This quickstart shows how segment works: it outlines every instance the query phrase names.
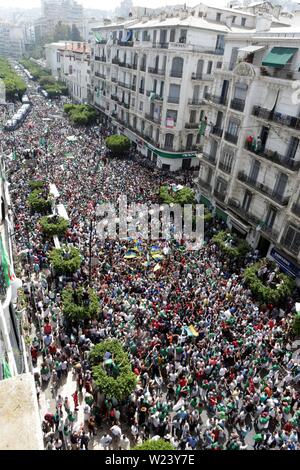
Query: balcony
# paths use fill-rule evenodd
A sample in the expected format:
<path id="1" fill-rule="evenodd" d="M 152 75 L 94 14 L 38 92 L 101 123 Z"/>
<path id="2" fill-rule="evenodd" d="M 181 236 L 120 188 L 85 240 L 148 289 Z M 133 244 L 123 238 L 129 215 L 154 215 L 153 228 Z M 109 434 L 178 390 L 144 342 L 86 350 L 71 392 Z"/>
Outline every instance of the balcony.
<path id="1" fill-rule="evenodd" d="M 137 70 L 137 64 L 126 64 L 126 67 L 129 69 Z"/>
<path id="2" fill-rule="evenodd" d="M 231 134 L 230 132 L 225 132 L 224 138 L 229 142 L 236 144 L 238 140 L 238 135 Z"/>
<path id="3" fill-rule="evenodd" d="M 125 107 L 123 108 L 129 109 L 130 107 L 130 105 L 129 104 L 124 102 L 125 101 L 119 101 L 120 106 Z"/>
<path id="4" fill-rule="evenodd" d="M 253 115 L 257 117 L 268 121 L 272 121 L 276 123 L 281 125 L 290 127 L 295 129 L 300 130 L 300 117 L 297 117 L 281 113 L 275 112 L 273 112 L 267 109 L 263 108 L 259 106 L 254 106 L 252 112 Z"/>
<path id="5" fill-rule="evenodd" d="M 136 84 L 132 84 L 134 85 L 131 85 L 130 89 L 133 91 L 136 91 Z"/>
<path id="6" fill-rule="evenodd" d="M 205 93 L 205 96 L 204 96 L 206 100 L 218 105 L 227 106 L 228 102 L 227 97 L 220 96 L 209 94 L 211 93 Z"/>
<path id="7" fill-rule="evenodd" d="M 290 197 L 285 197 L 278 193 L 273 190 L 275 189 L 270 188 L 263 184 L 253 179 L 244 172 L 242 171 L 238 173 L 238 180 L 244 183 L 260 192 L 264 195 L 268 197 L 277 203 L 282 206 L 287 206 L 289 201 Z"/>
<path id="8" fill-rule="evenodd" d="M 193 98 L 188 100 L 188 104 L 191 105 L 198 106 L 203 104 L 203 99 L 195 99 Z"/>
<path id="9" fill-rule="evenodd" d="M 294 203 L 292 206 L 291 210 L 294 214 L 300 218 L 300 204 L 298 203 Z"/>
<path id="10" fill-rule="evenodd" d="M 219 137 L 222 137 L 223 133 L 223 129 L 216 126 L 213 126 L 211 132 L 211 134 L 215 135 Z"/>
<path id="11" fill-rule="evenodd" d="M 100 61 L 100 56 L 95 55 L 95 61 Z"/>
<path id="12" fill-rule="evenodd" d="M 148 67 L 148 73 L 159 75 L 163 76 L 164 74 L 165 76 L 165 69 L 159 69 L 155 67 Z"/>
<path id="13" fill-rule="evenodd" d="M 119 101 L 119 99 L 117 95 L 113 94 L 111 94 L 111 99 L 114 101 Z"/>
<path id="14" fill-rule="evenodd" d="M 214 195 L 219 201 L 224 203 L 224 202 L 226 198 L 226 191 L 219 191 L 216 189 L 215 188 L 213 195 L 214 193 Z"/>
<path id="15" fill-rule="evenodd" d="M 153 48 L 168 49 L 169 45 L 169 43 L 161 42 L 155 42 L 157 43 L 153 43 L 152 46 Z"/>
<path id="16" fill-rule="evenodd" d="M 113 83 L 117 83 L 117 78 L 116 77 L 112 77 L 111 80 Z"/>
<path id="17" fill-rule="evenodd" d="M 146 70 L 146 65 L 144 64 L 143 63 L 140 67 L 140 71 L 145 72 Z"/>
<path id="18" fill-rule="evenodd" d="M 139 88 L 139 92 L 140 94 L 144 94 L 145 90 L 144 88 Z"/>
<path id="19" fill-rule="evenodd" d="M 256 226 L 260 225 L 261 224 L 261 220 L 256 216 L 241 206 L 240 202 L 235 200 L 235 199 L 230 198 L 228 201 L 228 205 L 231 210 L 235 213 L 239 215 L 240 217 L 246 221 L 251 223 Z"/>
<path id="20" fill-rule="evenodd" d="M 216 164 L 216 159 L 215 155 L 210 154 L 203 152 L 202 155 L 203 159 L 204 159 L 210 163 L 214 165 Z"/>
<path id="21" fill-rule="evenodd" d="M 182 71 L 171 70 L 170 77 L 178 78 L 182 78 Z"/>
<path id="22" fill-rule="evenodd" d="M 160 124 L 161 120 L 155 117 L 154 116 L 154 115 L 146 113 L 145 112 L 145 117 L 146 119 L 151 121 L 157 124 Z"/>
<path id="23" fill-rule="evenodd" d="M 245 100 L 235 98 L 231 100 L 230 107 L 232 109 L 242 112 L 244 111 L 245 104 Z"/>
<path id="24" fill-rule="evenodd" d="M 118 46 L 127 47 L 133 47 L 133 41 L 124 41 L 118 40 L 117 43 Z"/>
<path id="25" fill-rule="evenodd" d="M 104 56 L 100 56 L 98 60 L 102 62 L 106 62 L 106 57 Z"/>
<path id="26" fill-rule="evenodd" d="M 127 67 L 127 65 L 125 61 L 121 61 L 123 62 L 119 61 L 119 66 L 122 67 Z"/>
<path id="27" fill-rule="evenodd" d="M 132 87 L 130 85 L 125 83 L 126 82 L 118 81 L 118 85 L 124 88 L 129 89 Z"/>
<path id="28" fill-rule="evenodd" d="M 180 97 L 178 97 L 168 96 L 168 103 L 179 104 Z"/>
<path id="29" fill-rule="evenodd" d="M 95 76 L 99 78 L 106 79 L 106 75 L 102 73 L 96 71 L 95 74 Z"/>
<path id="30" fill-rule="evenodd" d="M 191 78 L 193 80 L 202 80 L 203 74 L 192 73 Z"/>
<path id="31" fill-rule="evenodd" d="M 221 161 L 219 163 L 219 168 L 223 171 L 228 174 L 231 174 L 232 167 L 231 165 L 229 166 L 225 164 Z"/>
<path id="32" fill-rule="evenodd" d="M 119 65 L 119 59 L 116 57 L 112 59 L 112 64 Z"/>
<path id="33" fill-rule="evenodd" d="M 292 171 L 298 171 L 300 168 L 300 160 L 296 161 L 293 159 L 288 158 L 279 154 L 278 153 L 278 152 L 267 149 L 256 150 L 250 147 L 246 141 L 245 148 L 246 150 L 253 154 L 272 162 Z"/>
<path id="34" fill-rule="evenodd" d="M 198 179 L 198 183 L 200 187 L 200 188 L 204 188 L 210 191 L 211 191 L 212 187 L 210 182 L 209 181 L 205 181 L 199 178 Z"/>
<path id="35" fill-rule="evenodd" d="M 185 128 L 188 129 L 197 129 L 199 128 L 199 124 L 198 123 L 194 123 L 188 122 L 186 123 L 185 124 Z"/>

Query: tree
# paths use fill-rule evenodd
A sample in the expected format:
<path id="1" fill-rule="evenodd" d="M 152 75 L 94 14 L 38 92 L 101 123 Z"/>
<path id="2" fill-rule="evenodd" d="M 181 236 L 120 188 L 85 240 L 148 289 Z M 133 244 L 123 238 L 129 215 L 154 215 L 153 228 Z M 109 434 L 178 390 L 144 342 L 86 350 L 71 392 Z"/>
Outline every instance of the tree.
<path id="1" fill-rule="evenodd" d="M 63 236 L 66 232 L 68 228 L 69 224 L 67 220 L 62 217 L 54 216 L 45 216 L 39 220 L 39 225 L 40 225 L 43 232 L 49 236 Z"/>
<path id="2" fill-rule="evenodd" d="M 116 134 L 116 135 L 109 136 L 106 140 L 106 145 L 109 150 L 115 155 L 120 155 L 126 152 L 130 149 L 130 140 L 125 136 Z"/>
<path id="3" fill-rule="evenodd" d="M 227 255 L 234 258 L 240 258 L 245 256 L 249 252 L 250 248 L 248 244 L 244 239 L 240 239 L 235 235 L 229 232 L 224 231 L 220 231 L 220 232 L 212 237 L 212 241 Z"/>
<path id="4" fill-rule="evenodd" d="M 63 290 L 62 295 L 62 307 L 63 313 L 69 320 L 78 321 L 92 318 L 96 318 L 99 308 L 99 300 L 97 294 L 94 290 L 90 288 L 86 290 L 82 287 L 75 289 L 67 288 Z"/>
<path id="5" fill-rule="evenodd" d="M 77 42 L 82 41 L 82 40 L 79 29 L 78 28 L 75 24 L 72 24 L 71 31 L 71 40 Z"/>
<path id="6" fill-rule="evenodd" d="M 137 383 L 137 377 L 132 371 L 127 352 L 123 348 L 122 344 L 118 340 L 110 339 L 95 345 L 92 349 L 89 357 L 92 367 L 93 378 L 99 391 L 104 394 L 107 398 L 114 398 L 120 401 L 125 400 L 135 388 Z"/>
<path id="7" fill-rule="evenodd" d="M 79 268 L 81 264 L 82 260 L 80 253 L 78 249 L 74 247 L 65 247 L 58 249 L 53 249 L 49 254 L 49 258 L 53 267 L 55 271 L 58 275 L 63 274 L 72 274 L 76 272 Z"/>
<path id="8" fill-rule="evenodd" d="M 47 187 L 45 187 L 34 189 L 30 194 L 27 201 L 29 206 L 30 207 L 32 211 L 37 212 L 42 214 L 46 214 L 50 212 L 52 203 L 52 200 L 49 194 L 49 191 Z"/>
<path id="9" fill-rule="evenodd" d="M 0 59 L 0 79 L 2 79 L 5 85 L 6 99 L 10 101 L 15 101 L 17 96 L 20 101 L 27 88 L 26 84 L 23 80 L 11 67 L 9 63 L 6 59 Z"/>
<path id="10" fill-rule="evenodd" d="M 300 334 L 300 312 L 297 312 L 294 317 L 293 319 L 293 323 L 292 325 L 293 331 L 296 336 L 299 336 Z"/>
<path id="11" fill-rule="evenodd" d="M 185 187 L 177 191 L 171 190 L 173 189 L 166 186 L 162 186 L 159 191 L 159 195 L 160 199 L 161 202 L 167 204 L 174 204 L 176 203 L 181 205 L 190 204 L 194 204 L 195 202 L 195 194 L 193 190 L 191 188 Z"/>
<path id="12" fill-rule="evenodd" d="M 273 271 L 277 267 L 274 263 L 267 259 L 263 259 L 245 269 L 244 274 L 244 279 L 254 295 L 256 297 L 261 301 L 265 303 L 270 303 L 277 304 L 286 298 L 292 295 L 294 287 L 294 281 L 288 276 L 279 272 L 274 280 L 274 285 L 267 285 L 264 279 L 258 276 L 258 272 L 262 266 L 266 266 Z"/>
<path id="13" fill-rule="evenodd" d="M 168 451 L 175 450 L 171 443 L 161 438 L 162 439 L 154 440 L 147 440 L 141 444 L 134 447 L 132 450 L 137 451 L 153 451 L 151 450 Z"/>
<path id="14" fill-rule="evenodd" d="M 58 41 L 66 40 L 70 40 L 71 38 L 71 30 L 70 26 L 62 23 L 62 21 L 59 21 L 55 26 L 53 38 L 55 42 Z"/>
<path id="15" fill-rule="evenodd" d="M 97 111 L 89 105 L 64 104 L 64 110 L 68 116 L 73 125 L 83 125 L 87 126 L 95 122 L 97 118 Z"/>

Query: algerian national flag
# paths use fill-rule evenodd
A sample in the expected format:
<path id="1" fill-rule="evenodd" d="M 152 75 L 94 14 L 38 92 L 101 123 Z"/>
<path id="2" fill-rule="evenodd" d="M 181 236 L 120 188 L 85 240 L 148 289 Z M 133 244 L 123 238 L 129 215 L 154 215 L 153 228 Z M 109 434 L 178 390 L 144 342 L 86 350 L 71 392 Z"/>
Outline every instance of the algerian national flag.
<path id="1" fill-rule="evenodd" d="M 12 156 L 12 160 L 16 160 L 17 156 L 16 150 L 14 150 Z"/>
<path id="2" fill-rule="evenodd" d="M 4 277 L 4 281 L 7 287 L 10 285 L 10 269 L 9 258 L 3 242 L 2 240 L 2 236 L 0 236 L 0 266 L 2 266 Z"/>
<path id="3" fill-rule="evenodd" d="M 2 367 L 3 377 L 4 379 L 11 378 L 12 376 L 9 365 L 5 360 L 3 360 Z"/>
<path id="4" fill-rule="evenodd" d="M 102 42 L 103 40 L 103 39 L 100 33 L 98 32 L 94 32 L 94 35 L 96 43 L 98 43 L 98 44 Z"/>
<path id="5" fill-rule="evenodd" d="M 149 97 L 149 101 L 152 102 L 153 102 L 156 96 L 156 93 L 152 92 L 151 92 Z"/>

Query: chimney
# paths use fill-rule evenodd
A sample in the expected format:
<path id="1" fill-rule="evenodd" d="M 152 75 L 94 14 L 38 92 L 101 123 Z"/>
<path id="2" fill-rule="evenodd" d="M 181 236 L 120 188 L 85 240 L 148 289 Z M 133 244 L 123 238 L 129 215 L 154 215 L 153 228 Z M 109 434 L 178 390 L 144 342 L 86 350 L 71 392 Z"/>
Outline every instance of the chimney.
<path id="1" fill-rule="evenodd" d="M 272 16 L 267 14 L 258 14 L 256 18 L 256 32 L 260 33 L 261 32 L 265 32 L 269 31 L 272 23 Z"/>

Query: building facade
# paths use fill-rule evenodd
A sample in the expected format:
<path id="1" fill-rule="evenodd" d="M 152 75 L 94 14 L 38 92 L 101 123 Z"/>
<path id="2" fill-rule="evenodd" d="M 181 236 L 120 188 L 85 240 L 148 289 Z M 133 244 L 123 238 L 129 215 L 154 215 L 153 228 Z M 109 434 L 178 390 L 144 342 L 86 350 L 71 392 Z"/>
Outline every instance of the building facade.
<path id="1" fill-rule="evenodd" d="M 208 124 L 203 144 L 203 152 L 199 153 L 200 163 L 198 186 L 204 203 L 214 208 L 230 227 L 244 237 L 263 254 L 275 259 L 284 269 L 295 277 L 300 279 L 300 145 L 300 96 L 292 85 L 300 78 L 299 69 L 300 52 L 299 47 L 300 32 L 288 26 L 272 28 L 272 18 L 258 16 L 256 30 L 246 36 L 242 34 L 229 34 L 226 39 L 222 68 L 216 71 L 212 91 L 205 96 L 205 101 L 209 105 Z"/>

